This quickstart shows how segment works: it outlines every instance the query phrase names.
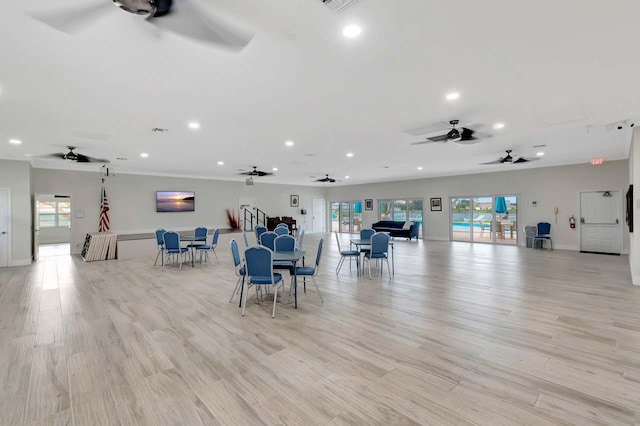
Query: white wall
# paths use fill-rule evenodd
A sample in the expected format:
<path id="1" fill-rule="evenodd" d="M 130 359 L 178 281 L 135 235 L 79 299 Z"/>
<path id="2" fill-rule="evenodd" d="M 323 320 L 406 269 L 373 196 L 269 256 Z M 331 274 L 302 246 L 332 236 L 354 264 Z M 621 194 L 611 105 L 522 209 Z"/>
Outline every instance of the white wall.
<path id="1" fill-rule="evenodd" d="M 31 181 L 31 167 L 29 162 L 23 161 L 18 161 L 0 160 L 0 188 L 9 189 L 11 194 L 11 218 L 9 260 L 9 266 L 29 265 L 31 261 L 31 248 L 32 244 L 31 221 L 32 212 L 31 207 L 31 193 L 30 189 Z"/>
<path id="2" fill-rule="evenodd" d="M 160 227 L 167 229 L 182 230 L 192 229 L 198 226 L 228 228 L 225 212 L 226 208 L 233 209 L 238 213 L 239 198 L 256 198 L 257 206 L 271 216 L 291 216 L 297 220 L 299 230 L 304 228 L 309 215 L 303 216 L 299 214 L 302 207 L 312 212 L 312 198 L 325 198 L 325 188 L 266 184 L 256 179 L 254 186 L 246 186 L 244 182 L 235 182 L 214 180 L 118 174 L 106 180 L 106 189 L 110 207 L 109 217 L 112 231 L 120 234 L 149 233 Z M 65 171 L 46 169 L 33 169 L 33 189 L 34 193 L 71 195 L 73 211 L 84 210 L 84 218 L 77 218 L 72 213 L 71 252 L 76 255 L 80 252 L 86 233 L 97 231 L 100 208 L 101 173 Z M 195 191 L 195 211 L 179 213 L 156 213 L 155 196 L 157 190 L 172 190 Z M 290 194 L 299 195 L 300 207 L 290 207 Z M 312 223 L 307 223 L 309 230 Z"/>
<path id="3" fill-rule="evenodd" d="M 333 187 L 328 189 L 327 198 L 329 202 L 338 201 L 374 199 L 374 212 L 364 212 L 363 222 L 366 226 L 378 220 L 378 199 L 409 198 L 423 198 L 424 213 L 423 220 L 423 233 L 425 239 L 440 240 L 449 240 L 449 197 L 477 195 L 518 195 L 518 228 L 542 221 L 549 221 L 552 225 L 552 234 L 555 248 L 574 250 L 580 249 L 579 224 L 576 229 L 569 229 L 568 218 L 572 215 L 579 219 L 579 192 L 584 191 L 611 190 L 620 190 L 623 197 L 628 186 L 629 166 L 627 160 L 607 162 L 600 166 L 578 165 L 531 169 L 517 168 L 517 165 L 505 165 L 511 171 L 424 179 L 407 181 Z M 432 197 L 442 198 L 442 212 L 430 212 L 429 201 Z M 623 252 L 628 252 L 629 244 L 629 235 L 627 229 L 623 230 Z M 554 207 L 558 207 L 559 211 L 557 225 L 555 222 Z M 532 206 L 533 200 L 537 201 L 537 207 Z M 524 245 L 525 241 L 521 238 L 520 244 Z M 625 212 L 622 204 L 620 212 Z M 624 215 L 620 219 L 624 224 Z"/>

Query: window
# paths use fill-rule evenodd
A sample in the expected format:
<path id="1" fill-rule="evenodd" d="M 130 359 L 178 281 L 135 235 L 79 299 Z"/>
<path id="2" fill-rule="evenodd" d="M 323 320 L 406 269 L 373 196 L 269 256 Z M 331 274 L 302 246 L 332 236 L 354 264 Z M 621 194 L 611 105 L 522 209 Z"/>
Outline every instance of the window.
<path id="1" fill-rule="evenodd" d="M 38 205 L 39 215 L 39 228 L 64 227 L 70 227 L 70 201 L 39 201 Z"/>
<path id="2" fill-rule="evenodd" d="M 419 225 L 419 236 L 422 237 L 423 204 L 423 200 L 419 198 L 416 199 L 379 200 L 379 216 L 380 220 L 402 221 L 402 222 L 411 221 Z"/>

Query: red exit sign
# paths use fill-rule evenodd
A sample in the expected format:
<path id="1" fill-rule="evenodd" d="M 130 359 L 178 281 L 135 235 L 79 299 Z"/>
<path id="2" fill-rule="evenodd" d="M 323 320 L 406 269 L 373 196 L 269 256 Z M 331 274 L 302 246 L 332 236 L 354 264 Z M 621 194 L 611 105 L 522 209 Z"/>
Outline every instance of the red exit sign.
<path id="1" fill-rule="evenodd" d="M 603 164 L 603 160 L 602 157 L 595 157 L 591 159 L 591 164 L 594 165 L 601 165 Z"/>

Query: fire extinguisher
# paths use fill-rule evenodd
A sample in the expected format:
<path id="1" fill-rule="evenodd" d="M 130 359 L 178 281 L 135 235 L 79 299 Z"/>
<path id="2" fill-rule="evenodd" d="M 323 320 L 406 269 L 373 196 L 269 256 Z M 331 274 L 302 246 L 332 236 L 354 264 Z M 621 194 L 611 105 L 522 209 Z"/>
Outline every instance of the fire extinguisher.
<path id="1" fill-rule="evenodd" d="M 575 229 L 576 227 L 576 220 L 574 216 L 572 215 L 569 219 L 570 227 L 571 229 Z"/>

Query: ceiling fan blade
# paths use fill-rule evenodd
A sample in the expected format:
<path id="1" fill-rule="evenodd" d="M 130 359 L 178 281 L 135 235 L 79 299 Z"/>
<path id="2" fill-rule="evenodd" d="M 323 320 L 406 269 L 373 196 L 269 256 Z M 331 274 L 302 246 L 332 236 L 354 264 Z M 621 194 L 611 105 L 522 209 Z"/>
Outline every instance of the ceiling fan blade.
<path id="1" fill-rule="evenodd" d="M 448 134 L 444 134 L 444 135 L 429 137 L 427 139 L 433 142 L 444 142 L 448 140 Z"/>
<path id="2" fill-rule="evenodd" d="M 37 157 L 39 158 L 43 158 L 58 159 L 65 159 L 66 154 L 62 153 L 57 153 L 53 154 L 46 155 L 42 156 Z"/>
<path id="3" fill-rule="evenodd" d="M 57 30 L 70 34 L 77 32 L 86 27 L 90 26 L 97 21 L 105 17 L 109 10 L 116 10 L 111 1 L 103 0 L 87 0 L 83 4 L 63 7 L 57 7 L 53 9 L 33 12 L 28 14 L 33 18 Z"/>
<path id="4" fill-rule="evenodd" d="M 475 131 L 472 130 L 467 128 L 462 128 L 461 134 L 459 139 L 455 139 L 454 142 L 461 144 L 468 145 L 477 143 L 479 138 L 475 136 Z"/>
<path id="5" fill-rule="evenodd" d="M 499 158 L 501 159 L 493 161 L 482 163 L 478 163 L 481 165 L 485 165 L 500 164 L 504 163 L 504 159 L 503 158 Z"/>
<path id="6" fill-rule="evenodd" d="M 444 141 L 435 141 L 427 139 L 426 140 L 417 142 L 410 143 L 410 145 L 415 145 L 426 144 L 431 143 L 442 142 Z"/>
<path id="7" fill-rule="evenodd" d="M 76 162 L 87 163 L 110 163 L 110 161 L 106 159 L 100 159 L 92 157 L 87 156 L 82 154 L 76 154 L 77 158 Z"/>
<path id="8" fill-rule="evenodd" d="M 242 50 L 252 39 L 255 34 L 224 18 L 214 14 L 210 11 L 197 5 L 192 0 L 181 0 L 174 2 L 170 13 L 156 18 L 148 18 L 147 21 L 157 27 L 180 35 L 214 44 L 236 51 Z"/>
<path id="9" fill-rule="evenodd" d="M 539 160 L 539 158 L 533 158 L 529 159 L 522 157 L 520 157 L 516 160 L 512 162 L 515 163 L 522 163 L 532 161 Z"/>
<path id="10" fill-rule="evenodd" d="M 404 131 L 407 133 L 416 136 L 444 131 L 447 131 L 451 129 L 451 125 L 446 122 L 438 122 L 435 123 L 424 125 L 411 129 Z"/>

